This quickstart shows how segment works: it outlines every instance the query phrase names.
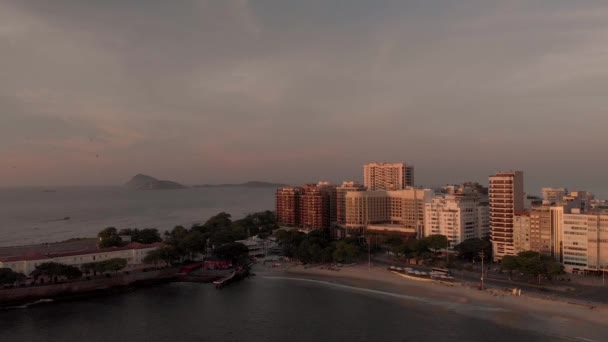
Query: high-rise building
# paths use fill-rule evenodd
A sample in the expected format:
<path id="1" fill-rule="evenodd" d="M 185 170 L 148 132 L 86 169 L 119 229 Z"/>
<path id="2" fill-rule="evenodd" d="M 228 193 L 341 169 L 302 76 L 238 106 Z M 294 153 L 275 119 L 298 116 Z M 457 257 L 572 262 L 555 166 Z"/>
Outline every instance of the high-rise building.
<path id="1" fill-rule="evenodd" d="M 303 228 L 307 230 L 322 229 L 329 228 L 332 222 L 335 222 L 336 212 L 336 191 L 334 186 L 326 182 L 320 182 L 317 184 L 306 184 L 300 187 L 285 187 L 277 189 L 276 196 L 276 207 L 278 224 Z"/>
<path id="2" fill-rule="evenodd" d="M 401 190 L 414 185 L 414 167 L 407 165 L 404 163 L 370 163 L 364 165 L 364 185 L 369 191 L 382 190 Z"/>
<path id="3" fill-rule="evenodd" d="M 486 194 L 483 193 L 484 189 L 464 185 L 458 187 L 452 186 L 446 189 L 447 193 L 443 196 L 434 198 L 431 202 L 425 204 L 425 236 L 436 234 L 445 235 L 448 239 L 451 247 L 456 245 L 467 239 L 476 238 L 482 238 L 488 236 L 489 232 L 489 208 Z"/>
<path id="4" fill-rule="evenodd" d="M 336 188 L 336 220 L 338 225 L 346 225 L 346 193 L 354 191 L 365 191 L 365 187 L 353 181 L 344 181 L 342 185 Z"/>
<path id="5" fill-rule="evenodd" d="M 331 191 L 327 185 L 328 184 L 306 184 L 302 186 L 302 194 L 300 197 L 300 227 L 308 230 L 325 229 L 330 227 L 331 219 L 332 198 Z"/>
<path id="6" fill-rule="evenodd" d="M 548 204 L 533 207 L 530 212 L 530 250 L 538 252 L 545 255 L 554 257 L 557 261 L 561 261 L 562 247 L 562 236 L 563 224 L 564 206 L 556 205 L 549 205 Z"/>
<path id="7" fill-rule="evenodd" d="M 510 171 L 506 172 L 500 172 L 495 175 L 489 177 L 490 226 L 494 257 L 495 261 L 501 260 L 504 255 L 515 255 L 513 233 L 514 217 L 515 213 L 523 212 L 524 206 L 523 175 L 523 171 Z"/>
<path id="8" fill-rule="evenodd" d="M 298 187 L 283 187 L 276 190 L 276 210 L 277 220 L 279 224 L 289 226 L 299 226 L 300 222 L 300 197 L 302 193 L 302 188 Z"/>

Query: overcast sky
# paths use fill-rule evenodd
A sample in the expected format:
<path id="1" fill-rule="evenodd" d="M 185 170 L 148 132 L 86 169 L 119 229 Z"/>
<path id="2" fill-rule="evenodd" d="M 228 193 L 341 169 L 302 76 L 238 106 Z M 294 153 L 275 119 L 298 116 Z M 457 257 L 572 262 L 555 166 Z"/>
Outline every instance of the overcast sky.
<path id="1" fill-rule="evenodd" d="M 470 180 L 487 181 L 487 175 L 501 169 L 522 169 L 532 193 L 541 185 L 591 189 L 603 187 L 608 170 L 608 1 L 560 0 L 533 1 L 439 0 L 399 1 L 329 0 L 87 1 L 3 1 L 0 6 L 0 186 L 33 185 L 120 184 L 138 172 L 186 183 L 236 182 L 255 179 L 281 182 L 362 179 L 362 164 L 369 161 L 403 161 L 415 164 L 417 184 L 433 185 Z"/>

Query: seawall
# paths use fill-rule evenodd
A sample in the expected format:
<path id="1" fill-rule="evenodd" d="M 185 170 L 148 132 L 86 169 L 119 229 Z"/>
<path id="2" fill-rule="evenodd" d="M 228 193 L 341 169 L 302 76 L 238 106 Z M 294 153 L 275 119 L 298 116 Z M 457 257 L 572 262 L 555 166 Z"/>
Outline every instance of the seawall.
<path id="1" fill-rule="evenodd" d="M 147 272 L 134 272 L 127 274 L 119 274 L 101 278 L 86 280 L 53 284 L 16 288 L 4 289 L 0 289 L 0 306 L 8 306 L 35 301 L 41 299 L 49 299 L 85 295 L 90 293 L 99 292 L 115 288 L 168 281 L 174 280 L 177 276 L 179 268 L 172 267 L 164 269 L 145 271 Z"/>

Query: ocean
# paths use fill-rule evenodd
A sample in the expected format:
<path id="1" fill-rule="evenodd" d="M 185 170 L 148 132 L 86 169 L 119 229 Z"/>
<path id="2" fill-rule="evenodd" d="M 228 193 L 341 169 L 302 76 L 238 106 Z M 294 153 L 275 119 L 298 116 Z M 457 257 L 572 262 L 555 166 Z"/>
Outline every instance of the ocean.
<path id="1" fill-rule="evenodd" d="M 210 284 L 174 283 L 125 293 L 78 300 L 73 302 L 45 303 L 24 308 L 0 310 L 0 341 L 89 341 L 128 341 L 132 342 L 191 341 L 243 342 L 284 341 L 296 342 L 325 341 L 496 341 L 566 341 L 557 335 L 535 332 L 543 327 L 534 324 L 519 326 L 503 319 L 486 308 L 464 305 L 448 307 L 408 299 L 381 289 L 369 291 L 347 286 L 337 286 L 330 283 L 258 275 L 218 291 Z M 476 314 L 462 313 L 463 308 Z"/>
<path id="2" fill-rule="evenodd" d="M 241 187 L 219 188 L 193 188 L 177 190 L 163 190 L 135 191 L 120 187 L 62 187 L 53 189 L 39 188 L 8 188 L 0 189 L 0 246 L 23 245 L 45 242 L 56 242 L 72 238 L 93 237 L 104 228 L 112 226 L 118 228 L 157 228 L 161 233 L 178 225 L 189 227 L 194 223 L 201 222 L 222 211 L 230 213 L 235 220 L 249 213 L 266 210 L 274 210 L 274 188 L 247 188 Z"/>

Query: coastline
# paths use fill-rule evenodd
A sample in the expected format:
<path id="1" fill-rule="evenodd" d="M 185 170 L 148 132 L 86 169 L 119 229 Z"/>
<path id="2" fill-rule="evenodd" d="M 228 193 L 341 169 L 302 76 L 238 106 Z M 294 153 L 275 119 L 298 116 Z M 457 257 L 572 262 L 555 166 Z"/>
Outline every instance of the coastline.
<path id="1" fill-rule="evenodd" d="M 591 307 L 565 301 L 559 301 L 532 296 L 524 293 L 519 297 L 503 291 L 490 289 L 482 291 L 461 283 L 446 284 L 437 281 L 427 282 L 405 278 L 390 272 L 385 267 L 358 265 L 340 268 L 339 271 L 323 269 L 318 267 L 306 268 L 300 265 L 290 264 L 280 268 L 274 268 L 258 265 L 254 269 L 257 275 L 270 279 L 279 278 L 313 282 L 323 286 L 332 286 L 342 290 L 353 291 L 374 295 L 392 297 L 391 300 L 402 300 L 407 304 L 415 304 L 429 305 L 452 311 L 458 314 L 466 315 L 488 320 L 515 328 L 532 330 L 569 339 L 599 341 L 604 340 L 608 333 L 608 305 L 600 304 Z"/>

